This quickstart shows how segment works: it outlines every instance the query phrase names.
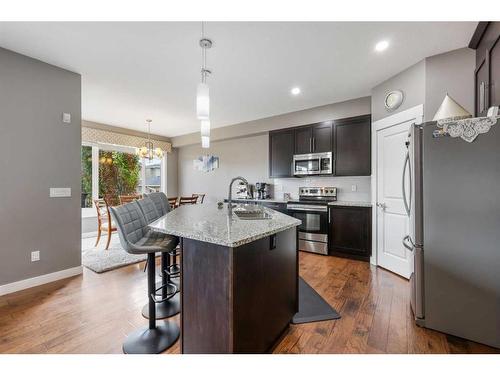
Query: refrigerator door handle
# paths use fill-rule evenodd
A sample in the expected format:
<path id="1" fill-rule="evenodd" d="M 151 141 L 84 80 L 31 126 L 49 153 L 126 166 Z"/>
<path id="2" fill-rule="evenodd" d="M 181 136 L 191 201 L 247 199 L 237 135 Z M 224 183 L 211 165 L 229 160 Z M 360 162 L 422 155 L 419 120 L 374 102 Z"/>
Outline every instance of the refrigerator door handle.
<path id="1" fill-rule="evenodd" d="M 411 175 L 411 167 L 409 161 L 410 161 L 409 152 L 407 152 L 404 163 L 402 177 L 402 191 L 404 207 L 406 212 L 409 217 L 410 215 L 410 207 L 411 203 L 412 195 L 412 189 L 411 184 L 412 186 Z M 407 165 L 409 170 L 410 182 L 409 201 L 410 203 L 408 203 L 406 192 L 405 181 Z"/>
<path id="2" fill-rule="evenodd" d="M 411 235 L 406 235 L 403 239 L 402 243 L 405 248 L 411 251 L 413 251 L 413 250 L 415 246 L 410 236 Z"/>

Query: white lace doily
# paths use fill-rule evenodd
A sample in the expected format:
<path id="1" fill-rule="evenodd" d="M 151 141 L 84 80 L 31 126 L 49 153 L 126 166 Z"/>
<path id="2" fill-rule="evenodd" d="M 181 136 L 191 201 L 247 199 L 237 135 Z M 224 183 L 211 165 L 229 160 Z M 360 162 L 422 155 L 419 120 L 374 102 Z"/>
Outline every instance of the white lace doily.
<path id="1" fill-rule="evenodd" d="M 447 120 L 440 120 L 437 122 L 437 126 L 443 129 L 444 132 L 448 134 L 453 138 L 460 137 L 468 142 L 473 142 L 479 134 L 483 134 L 488 132 L 492 126 L 496 124 L 500 116 L 496 116 L 492 117 L 487 117 L 469 118 L 458 120 L 449 119 Z"/>

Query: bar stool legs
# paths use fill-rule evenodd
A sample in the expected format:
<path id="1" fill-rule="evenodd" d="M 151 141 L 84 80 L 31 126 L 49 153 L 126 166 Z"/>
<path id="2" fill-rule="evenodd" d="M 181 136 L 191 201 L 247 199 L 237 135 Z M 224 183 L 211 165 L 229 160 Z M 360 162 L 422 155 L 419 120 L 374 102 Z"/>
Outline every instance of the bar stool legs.
<path id="1" fill-rule="evenodd" d="M 141 328 L 129 334 L 123 345 L 123 352 L 126 354 L 157 354 L 163 352 L 175 343 L 178 339 L 180 334 L 180 330 L 178 325 L 172 322 L 166 321 L 156 323 L 156 312 L 154 296 L 155 292 L 155 253 L 148 253 L 147 259 L 148 271 L 147 280 L 148 278 L 148 308 L 149 324 L 148 328 Z"/>
<path id="2" fill-rule="evenodd" d="M 175 292 L 178 290 L 175 284 L 171 283 L 170 278 L 164 270 L 170 269 L 170 261 L 168 252 L 162 252 L 161 257 L 162 280 L 159 286 L 157 283 L 153 294 L 156 294 L 156 290 L 161 290 L 161 298 L 162 302 L 155 302 L 155 313 L 156 319 L 163 319 L 168 318 L 180 313 L 180 294 Z M 149 304 L 146 304 L 142 310 L 142 314 L 145 318 L 149 318 L 151 314 Z M 153 267 L 153 277 L 156 271 Z"/>

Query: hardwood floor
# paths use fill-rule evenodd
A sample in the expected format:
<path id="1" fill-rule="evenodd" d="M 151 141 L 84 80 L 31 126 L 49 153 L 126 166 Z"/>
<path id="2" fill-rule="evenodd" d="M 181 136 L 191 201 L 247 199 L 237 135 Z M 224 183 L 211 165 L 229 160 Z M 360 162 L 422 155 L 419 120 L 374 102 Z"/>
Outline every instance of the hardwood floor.
<path id="1" fill-rule="evenodd" d="M 500 353 L 500 350 L 416 326 L 413 321 L 409 306 L 409 286 L 407 281 L 389 272 L 358 261 L 300 253 L 300 275 L 342 315 L 341 320 L 292 325 L 279 344 L 274 348 L 274 353 Z M 83 275 L 0 297 L 0 353 L 121 353 L 121 345 L 127 334 L 136 328 L 148 324 L 139 311 L 146 302 L 146 274 L 142 272 L 142 263 L 98 275 L 86 269 Z M 179 353 L 178 343 L 166 352 Z"/>

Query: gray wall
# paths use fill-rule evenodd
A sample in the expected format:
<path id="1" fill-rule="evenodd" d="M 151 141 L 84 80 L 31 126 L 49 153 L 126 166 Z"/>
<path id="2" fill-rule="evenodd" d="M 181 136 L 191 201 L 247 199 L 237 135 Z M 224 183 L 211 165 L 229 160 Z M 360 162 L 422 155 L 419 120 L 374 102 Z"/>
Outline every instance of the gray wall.
<path id="1" fill-rule="evenodd" d="M 0 239 L 0 285 L 78 266 L 81 262 L 80 167 L 81 128 L 81 76 L 13 52 L 0 48 L 0 176 Z M 71 187 L 72 198 L 49 198 L 49 187 Z M 41 261 L 30 263 L 30 253 L 33 249 L 41 251 Z M 72 116 L 71 124 L 62 123 L 62 112 L 69 112 Z"/>
<path id="2" fill-rule="evenodd" d="M 209 172 L 194 171 L 193 160 L 207 152 L 198 145 L 187 146 L 178 149 L 178 177 L 179 195 L 190 195 L 194 193 L 207 193 L 206 201 L 213 202 L 227 197 L 228 191 L 228 185 L 232 177 L 242 175 L 251 183 L 260 182 L 271 182 L 268 177 L 268 135 L 264 134 L 239 139 L 213 142 L 208 152 L 212 155 L 218 156 L 220 161 L 219 169 Z"/>
<path id="3" fill-rule="evenodd" d="M 364 97 L 351 100 L 288 113 L 234 125 L 211 129 L 211 142 L 219 140 L 243 137 L 267 132 L 273 130 L 314 123 L 329 120 L 349 117 L 364 114 L 369 114 L 371 102 L 369 97 Z M 173 146 L 178 147 L 200 143 L 200 132 L 190 134 L 171 138 Z"/>
<path id="4" fill-rule="evenodd" d="M 474 114 L 474 81 L 475 59 L 475 51 L 468 48 L 464 48 L 433 56 L 426 59 L 425 92 L 424 116 L 426 121 L 431 121 L 447 93 L 472 114 Z"/>
<path id="5" fill-rule="evenodd" d="M 425 59 L 410 67 L 376 86 L 372 89 L 371 104 L 372 121 L 376 121 L 388 116 L 408 109 L 417 105 L 424 104 L 425 98 Z M 394 90 L 402 90 L 405 95 L 403 103 L 396 111 L 388 112 L 384 105 L 384 101 L 386 94 Z"/>
<path id="6" fill-rule="evenodd" d="M 209 150 L 203 150 L 199 142 L 199 133 L 195 134 L 197 144 L 185 146 L 178 148 L 178 191 L 180 195 L 188 195 L 199 192 L 207 194 L 207 201 L 215 201 L 227 197 L 228 191 L 228 185 L 231 178 L 239 175 L 244 176 L 251 183 L 260 182 L 276 183 L 269 176 L 268 163 L 268 131 L 271 130 L 370 113 L 370 97 L 345 102 L 277 116 L 247 123 L 215 129 L 219 138 L 225 137 L 229 139 L 213 141 Z M 193 170 L 193 159 L 207 153 L 220 157 L 220 168 L 207 173 Z M 279 199 L 288 188 L 292 193 L 296 193 L 295 179 L 280 179 L 276 184 L 279 188 L 276 195 Z M 369 182 L 366 178 L 356 181 L 360 189 L 358 194 L 350 195 L 351 199 L 358 198 L 363 201 L 367 190 L 369 195 Z M 307 181 L 310 185 L 331 183 L 335 185 L 341 183 L 340 179 L 336 180 L 320 178 Z M 173 143 L 191 142 L 191 135 L 183 137 L 175 137 L 171 139 Z"/>
<path id="7" fill-rule="evenodd" d="M 424 104 L 424 121 L 431 121 L 447 93 L 472 114 L 474 113 L 474 81 L 475 55 L 474 51 L 468 48 L 462 48 L 442 54 L 429 57 L 383 82 L 372 89 L 372 120 L 375 121 L 418 105 Z M 387 112 L 384 106 L 384 98 L 387 93 L 397 89 L 403 90 L 406 98 L 400 108 L 393 112 Z"/>
<path id="8" fill-rule="evenodd" d="M 178 196 L 178 149 L 172 147 L 172 152 L 167 154 L 167 181 L 166 192 L 169 197 Z"/>

